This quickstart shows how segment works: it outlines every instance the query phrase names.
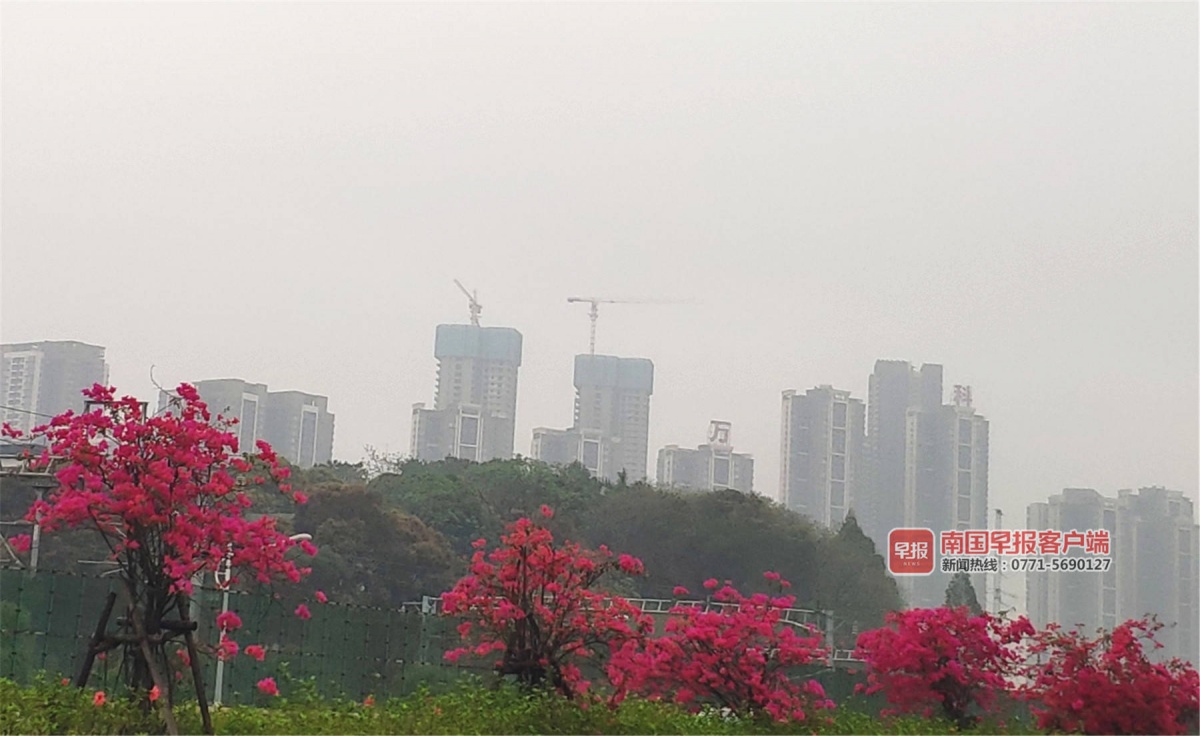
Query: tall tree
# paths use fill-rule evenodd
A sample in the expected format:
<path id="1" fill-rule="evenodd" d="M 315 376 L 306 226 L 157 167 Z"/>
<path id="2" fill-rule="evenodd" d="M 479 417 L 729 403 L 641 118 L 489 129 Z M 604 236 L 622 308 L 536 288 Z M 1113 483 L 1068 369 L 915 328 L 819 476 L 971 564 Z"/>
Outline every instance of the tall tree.
<path id="1" fill-rule="evenodd" d="M 424 595 L 437 595 L 447 590 L 464 568 L 463 560 L 453 552 L 445 537 L 416 517 L 386 508 L 380 495 L 360 485 L 325 484 L 314 488 L 307 504 L 298 510 L 293 522 L 297 531 L 310 533 L 323 550 L 315 560 L 308 584 L 340 602 L 382 606 L 393 606 L 420 599 Z"/>
<path id="2" fill-rule="evenodd" d="M 964 572 L 958 572 L 952 578 L 946 589 L 945 602 L 946 607 L 950 608 L 967 607 L 973 615 L 977 616 L 983 614 L 983 609 L 978 601 L 977 596 L 969 575 Z"/>
<path id="3" fill-rule="evenodd" d="M 894 579 L 886 573 L 886 562 L 876 551 L 873 541 L 864 534 L 852 511 L 847 516 L 837 533 L 825 536 L 821 542 L 817 564 L 819 571 L 817 588 L 814 592 L 815 604 L 819 607 L 833 612 L 835 625 L 834 638 L 838 646 L 852 647 L 858 633 L 882 625 L 886 614 L 902 607 L 902 599 Z"/>

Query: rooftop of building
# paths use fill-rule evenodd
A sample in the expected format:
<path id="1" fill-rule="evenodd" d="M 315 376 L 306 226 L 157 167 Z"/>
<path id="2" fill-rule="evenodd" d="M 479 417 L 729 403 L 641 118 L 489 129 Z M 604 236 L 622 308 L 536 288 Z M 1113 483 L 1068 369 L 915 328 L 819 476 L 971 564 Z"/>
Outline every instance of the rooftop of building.
<path id="1" fill-rule="evenodd" d="M 574 384 L 577 388 L 585 386 L 596 386 L 616 388 L 653 393 L 654 366 L 651 360 L 644 358 L 623 358 L 618 356 L 582 354 L 575 357 L 574 370 Z"/>
<path id="2" fill-rule="evenodd" d="M 435 357 L 439 359 L 446 358 L 469 358 L 512 362 L 519 366 L 522 358 L 522 334 L 513 328 L 503 327 L 484 327 L 465 324 L 444 324 L 436 326 Z"/>

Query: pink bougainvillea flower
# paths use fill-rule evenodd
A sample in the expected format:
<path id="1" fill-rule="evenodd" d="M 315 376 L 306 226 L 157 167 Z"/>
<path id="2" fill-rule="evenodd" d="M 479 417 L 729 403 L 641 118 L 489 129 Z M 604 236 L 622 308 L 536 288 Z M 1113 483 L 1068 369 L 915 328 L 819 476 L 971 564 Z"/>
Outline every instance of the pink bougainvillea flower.
<path id="1" fill-rule="evenodd" d="M 31 535 L 25 534 L 21 534 L 8 538 L 8 542 L 17 553 L 24 553 L 30 551 L 32 544 L 32 539 Z"/>
<path id="2" fill-rule="evenodd" d="M 150 690 L 148 695 L 150 702 L 156 702 L 160 697 L 161 693 L 160 689 L 158 685 L 154 685 Z"/>
<path id="3" fill-rule="evenodd" d="M 259 681 L 256 686 L 261 693 L 271 696 L 278 696 L 280 693 L 276 682 L 273 677 L 268 677 Z"/>
<path id="4" fill-rule="evenodd" d="M 689 591 L 686 587 L 680 586 L 675 586 L 672 592 L 673 595 L 677 597 L 685 596 L 689 595 Z"/>
<path id="5" fill-rule="evenodd" d="M 94 695 L 93 700 L 93 704 L 98 707 L 105 705 L 106 701 L 106 695 L 104 691 L 97 691 Z"/>
<path id="6" fill-rule="evenodd" d="M 328 602 L 328 598 L 326 594 L 320 590 L 315 591 L 315 597 L 318 602 L 323 604 Z"/>
<path id="7" fill-rule="evenodd" d="M 543 517 L 547 519 L 552 518 L 554 514 L 553 509 L 549 505 L 543 504 L 540 508 L 540 513 Z"/>
<path id="8" fill-rule="evenodd" d="M 225 611 L 218 615 L 216 621 L 218 628 L 224 631 L 232 631 L 236 630 L 242 626 L 242 622 L 239 616 L 234 611 Z"/>
<path id="9" fill-rule="evenodd" d="M 1032 628 L 1024 617 L 1009 622 L 985 614 L 974 617 L 966 607 L 954 609 L 914 609 L 886 614 L 886 627 L 861 633 L 857 642 L 858 657 L 866 663 L 868 676 L 866 694 L 883 692 L 892 706 L 891 713 L 924 713 L 939 708 L 945 717 L 964 729 L 978 721 L 975 713 L 993 713 L 998 706 L 998 694 L 1010 690 L 1011 676 L 1018 674 L 1022 642 Z"/>
<path id="10" fill-rule="evenodd" d="M 818 682 L 793 680 L 786 675 L 789 668 L 824 660 L 828 656 L 819 634 L 799 635 L 782 618 L 790 599 L 779 600 L 760 594 L 747 597 L 728 585 L 717 595 L 728 607 L 708 611 L 692 605 L 678 605 L 670 611 L 663 636 L 627 645 L 614 652 L 608 672 L 619 693 L 611 701 L 619 703 L 625 692 L 638 692 L 651 699 L 668 699 L 695 712 L 708 705 L 725 707 L 738 716 L 751 717 L 761 713 L 779 722 L 806 720 L 808 711 L 826 708 L 827 699 Z M 706 585 L 711 590 L 718 582 L 712 578 Z"/>
<path id="11" fill-rule="evenodd" d="M 294 612 L 296 616 L 304 620 L 311 619 L 311 613 L 307 605 L 302 603 L 303 604 L 298 605 Z"/>
<path id="12" fill-rule="evenodd" d="M 217 646 L 217 655 L 219 660 L 227 661 L 235 657 L 239 651 L 239 645 L 233 640 L 223 634 Z"/>
<path id="13" fill-rule="evenodd" d="M 243 649 L 243 653 L 261 662 L 265 660 L 265 650 L 261 645 L 253 644 L 247 646 Z"/>
<path id="14" fill-rule="evenodd" d="M 712 590 L 717 588 L 719 584 L 718 580 L 714 578 L 709 578 L 703 582 L 703 587 L 707 589 Z"/>
<path id="15" fill-rule="evenodd" d="M 593 589 L 603 575 L 613 572 L 642 575 L 642 562 L 626 554 L 616 561 L 605 548 L 592 553 L 571 542 L 557 543 L 550 531 L 525 517 L 508 526 L 498 547 L 488 552 L 484 541 L 475 544 L 467 575 L 442 597 L 444 613 L 459 619 L 457 629 L 464 645 L 443 654 L 448 662 L 500 652 L 497 668 L 515 673 L 521 682 L 551 681 L 564 696 L 573 697 L 588 693 L 589 685 L 579 664 L 598 661 L 601 652 L 648 635 L 653 621 L 624 598 Z M 517 651 L 531 650 L 517 660 Z M 540 634 L 531 638 L 531 630 Z"/>
<path id="16" fill-rule="evenodd" d="M 68 411 L 31 430 L 26 441 L 47 447 L 41 456 L 30 459 L 30 470 L 48 469 L 53 460 L 55 488 L 27 510 L 26 520 L 39 523 L 44 533 L 80 529 L 97 533 L 134 586 L 166 584 L 168 595 L 155 596 L 157 609 L 140 612 L 148 620 L 161 620 L 176 602 L 176 593 L 191 594 L 194 579 L 211 574 L 226 565 L 265 584 L 285 580 L 297 582 L 309 572 L 290 558 L 291 539 L 278 528 L 276 515 L 250 513 L 252 480 L 288 477 L 271 445 L 258 441 L 256 451 L 240 451 L 233 418 L 212 415 L 193 385 L 182 384 L 172 393 L 167 410 L 148 416 L 135 396 L 119 396 L 112 387 L 96 384 L 81 393 L 96 408 L 80 415 Z M 221 617 L 217 627 L 227 633 L 239 627 L 236 614 Z M 14 437 L 13 430 L 5 424 L 0 433 Z M 227 654 L 234 645 L 226 643 L 222 651 Z"/>

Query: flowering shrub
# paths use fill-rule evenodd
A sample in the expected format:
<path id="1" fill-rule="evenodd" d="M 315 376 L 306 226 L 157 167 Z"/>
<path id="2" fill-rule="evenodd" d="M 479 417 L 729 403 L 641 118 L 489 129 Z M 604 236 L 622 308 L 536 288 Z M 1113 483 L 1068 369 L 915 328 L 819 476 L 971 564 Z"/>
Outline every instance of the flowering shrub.
<path id="1" fill-rule="evenodd" d="M 464 619 L 458 628 L 462 640 L 474 643 L 445 653 L 448 660 L 455 661 L 469 652 L 482 657 L 493 651 L 503 653 L 496 665 L 499 674 L 514 675 L 525 686 L 549 685 L 570 698 L 586 692 L 591 684 L 583 678 L 579 665 L 617 647 L 641 638 L 651 630 L 651 619 L 623 598 L 592 590 L 601 577 L 614 570 L 637 576 L 643 572 L 641 561 L 624 554 L 613 560 L 613 553 L 602 546 L 598 552 L 585 551 L 572 542 L 556 545 L 551 532 L 524 517 L 509 527 L 498 548 L 485 554 L 486 540 L 477 540 L 468 575 L 443 596 L 444 613 Z M 549 508 L 541 510 L 549 518 Z"/>
<path id="2" fill-rule="evenodd" d="M 1009 623 L 988 615 L 974 616 L 964 607 L 954 609 L 944 608 L 914 609 L 887 614 L 885 627 L 859 634 L 856 653 L 866 664 L 868 679 L 866 687 L 857 686 L 869 694 L 882 691 L 892 706 L 884 715 L 900 712 L 921 712 L 928 718 L 937 707 L 961 729 L 974 725 L 978 712 L 989 713 L 995 708 L 998 693 L 1009 690 L 1009 676 L 1016 673 L 1022 657 L 1018 644 L 1035 633 L 1032 626 L 1024 616 Z"/>
<path id="3" fill-rule="evenodd" d="M 56 489 L 30 509 L 26 517 L 47 532 L 65 528 L 94 530 L 107 545 L 131 603 L 125 619 L 136 637 L 108 640 L 106 647 L 125 646 L 127 683 L 132 691 L 167 693 L 168 723 L 171 682 L 166 677 L 166 636 L 159 636 L 167 614 L 185 615 L 195 576 L 215 571 L 227 557 L 232 570 L 244 571 L 262 584 L 282 579 L 297 583 L 307 572 L 287 556 L 295 543 L 276 528 L 275 520 L 267 515 L 250 522 L 244 515 L 252 504 L 245 490 L 271 476 L 284 494 L 301 501 L 286 482 L 289 473 L 264 441 L 253 454 L 239 454 L 238 441 L 230 429 L 237 420 L 214 419 L 192 385 L 179 386 L 172 413 L 145 417 L 142 404 L 130 396 L 117 399 L 114 389 L 96 385 L 82 393 L 97 407 L 82 414 L 67 412 L 32 430 L 26 441 L 46 445 L 40 456 L 30 458 L 32 468 L 55 468 Z M 236 614 L 226 613 L 216 623 L 223 636 L 217 653 L 225 659 L 237 653 L 237 645 L 228 635 L 242 624 Z M 23 433 L 4 425 L 3 436 L 20 437 Z"/>
<path id="4" fill-rule="evenodd" d="M 783 620 L 783 612 L 794 604 L 795 596 L 772 597 L 762 593 L 747 597 L 728 584 L 715 592 L 712 599 L 726 605 L 708 610 L 696 604 L 676 605 L 670 612 L 664 636 L 647 640 L 641 647 L 637 641 L 629 641 L 609 667 L 610 678 L 618 689 L 613 701 L 619 703 L 627 690 L 659 698 L 668 697 L 696 712 L 707 706 L 718 706 L 738 717 L 753 717 L 763 712 L 778 721 L 803 721 L 812 710 L 833 707 L 819 683 L 814 680 L 798 683 L 788 677 L 788 669 L 827 658 L 820 635 L 797 629 Z M 765 576 L 782 587 L 783 582 L 776 572 Z M 714 579 L 705 583 L 710 589 L 718 585 Z"/>
<path id="5" fill-rule="evenodd" d="M 1196 669 L 1176 659 L 1164 664 L 1153 664 L 1146 657 L 1142 640 L 1161 646 L 1154 639 L 1154 633 L 1163 625 L 1143 620 L 1125 622 L 1109 633 L 1090 640 L 1075 631 L 1065 632 L 1054 623 L 1037 635 L 1031 651 L 1048 661 L 1032 668 L 1031 682 L 1021 690 L 1029 698 L 1040 729 L 1057 732 L 1080 732 L 1090 734 L 1128 733 L 1177 734 L 1194 733 L 1197 725 L 1200 685 Z"/>

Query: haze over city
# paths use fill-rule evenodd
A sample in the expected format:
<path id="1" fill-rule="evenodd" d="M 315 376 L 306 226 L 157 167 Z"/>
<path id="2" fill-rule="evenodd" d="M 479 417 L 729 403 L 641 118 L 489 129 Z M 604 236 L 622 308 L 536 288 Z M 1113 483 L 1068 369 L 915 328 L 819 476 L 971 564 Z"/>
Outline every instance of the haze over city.
<path id="1" fill-rule="evenodd" d="M 573 356 L 588 348 L 587 306 L 565 302 L 576 294 L 677 304 L 600 305 L 597 352 L 654 360 L 649 447 L 700 444 L 710 419 L 731 421 L 735 449 L 755 455 L 755 490 L 771 497 L 778 488 L 781 391 L 830 384 L 863 399 L 876 358 L 943 364 L 947 383 L 972 385 L 975 407 L 990 420 L 990 503 L 1023 520 L 1025 506 L 1071 485 L 1114 490 L 1157 484 L 1195 496 L 1197 469 L 1197 11 L 1195 4 L 663 5 L 165 4 L 9 4 L 3 29 L 2 341 L 77 340 L 106 346 L 113 386 L 154 401 L 149 367 L 162 385 L 229 376 L 326 395 L 337 417 L 334 457 L 359 461 L 365 445 L 407 454 L 412 404 L 434 398 L 434 326 L 469 319 L 456 279 L 479 292 L 483 325 L 515 327 L 524 337 L 514 449 L 527 455 L 533 427 L 571 424 Z"/>

